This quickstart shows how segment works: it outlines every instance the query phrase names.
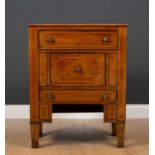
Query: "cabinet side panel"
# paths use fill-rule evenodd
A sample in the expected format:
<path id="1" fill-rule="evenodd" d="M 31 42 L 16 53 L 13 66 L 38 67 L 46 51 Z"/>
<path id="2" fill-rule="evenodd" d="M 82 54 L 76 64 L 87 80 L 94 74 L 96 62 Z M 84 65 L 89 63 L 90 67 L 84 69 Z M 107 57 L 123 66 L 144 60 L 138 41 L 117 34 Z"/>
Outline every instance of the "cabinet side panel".
<path id="1" fill-rule="evenodd" d="M 31 121 L 39 119 L 38 118 L 38 62 L 37 45 L 37 28 L 35 27 L 29 27 L 29 70 L 30 86 L 30 115 Z"/>
<path id="2" fill-rule="evenodd" d="M 126 117 L 126 38 L 127 28 L 125 27 L 120 27 L 119 30 L 119 43 L 118 60 L 118 121 L 125 121 Z"/>

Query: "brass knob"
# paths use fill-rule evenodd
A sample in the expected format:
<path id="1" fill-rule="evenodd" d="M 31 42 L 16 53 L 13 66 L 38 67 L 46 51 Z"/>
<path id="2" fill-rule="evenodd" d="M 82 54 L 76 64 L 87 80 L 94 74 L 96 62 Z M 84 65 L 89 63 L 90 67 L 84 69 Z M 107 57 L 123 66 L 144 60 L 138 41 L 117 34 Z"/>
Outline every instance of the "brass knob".
<path id="1" fill-rule="evenodd" d="M 109 40 L 108 36 L 104 36 L 102 39 L 103 42 L 108 42 Z"/>
<path id="2" fill-rule="evenodd" d="M 48 99 L 54 99 L 54 98 L 53 94 L 49 93 L 48 94 Z"/>
<path id="3" fill-rule="evenodd" d="M 105 94 L 104 93 L 101 97 L 102 101 L 103 100 L 107 99 L 107 95 Z"/>
<path id="4" fill-rule="evenodd" d="M 55 40 L 51 37 L 48 37 L 47 42 L 49 43 L 51 43 Z"/>
<path id="5" fill-rule="evenodd" d="M 76 67 L 75 67 L 74 71 L 76 72 L 80 72 L 81 70 L 82 69 L 78 66 Z"/>

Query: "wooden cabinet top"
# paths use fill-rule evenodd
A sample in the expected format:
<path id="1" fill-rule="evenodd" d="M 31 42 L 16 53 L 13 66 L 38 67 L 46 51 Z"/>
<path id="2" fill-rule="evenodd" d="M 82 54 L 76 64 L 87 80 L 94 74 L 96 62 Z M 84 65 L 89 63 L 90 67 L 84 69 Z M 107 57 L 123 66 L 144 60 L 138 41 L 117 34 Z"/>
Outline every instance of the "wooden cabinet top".
<path id="1" fill-rule="evenodd" d="M 80 26 L 85 27 L 111 27 L 109 26 L 116 27 L 126 27 L 129 25 L 127 24 L 28 24 L 29 27 L 56 27 L 54 26 L 59 27 L 65 27 L 63 26 L 72 27 L 82 27 Z"/>

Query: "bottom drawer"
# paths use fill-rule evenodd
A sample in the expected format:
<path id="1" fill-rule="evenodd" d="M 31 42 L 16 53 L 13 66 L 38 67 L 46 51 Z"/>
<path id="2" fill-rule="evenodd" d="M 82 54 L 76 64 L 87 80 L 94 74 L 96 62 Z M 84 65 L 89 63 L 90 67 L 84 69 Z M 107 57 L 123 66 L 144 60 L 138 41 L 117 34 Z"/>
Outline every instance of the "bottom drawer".
<path id="1" fill-rule="evenodd" d="M 91 103 L 95 103 L 95 102 L 99 103 L 108 102 L 116 102 L 116 91 L 110 91 L 112 90 L 106 91 L 100 91 L 102 90 L 94 91 L 82 91 L 72 90 L 67 91 L 53 90 L 54 91 L 46 90 L 42 90 L 40 91 L 40 95 L 39 97 L 40 101 L 45 101 L 62 102 L 75 102 L 77 103 L 82 102 L 87 103 L 85 102 Z"/>

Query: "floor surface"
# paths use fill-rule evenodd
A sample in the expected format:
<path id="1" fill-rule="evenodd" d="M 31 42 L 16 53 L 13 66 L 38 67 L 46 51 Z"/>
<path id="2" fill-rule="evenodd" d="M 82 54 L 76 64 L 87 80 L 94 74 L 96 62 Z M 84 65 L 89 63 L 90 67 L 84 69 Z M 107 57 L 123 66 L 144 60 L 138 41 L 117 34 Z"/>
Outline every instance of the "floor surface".
<path id="1" fill-rule="evenodd" d="M 6 119 L 6 155 L 148 155 L 149 132 L 148 125 L 148 119 L 128 119 L 126 125 L 125 144 L 125 148 L 116 148 L 116 137 L 111 136 L 111 123 L 103 123 L 103 120 L 97 119 L 88 120 L 90 119 L 81 120 L 73 119 L 68 120 L 62 119 L 56 119 L 51 123 L 45 123 L 43 126 L 43 132 L 44 136 L 40 138 L 40 148 L 36 149 L 31 149 L 30 133 L 30 129 L 29 120 L 19 119 L 18 120 L 12 119 Z"/>

